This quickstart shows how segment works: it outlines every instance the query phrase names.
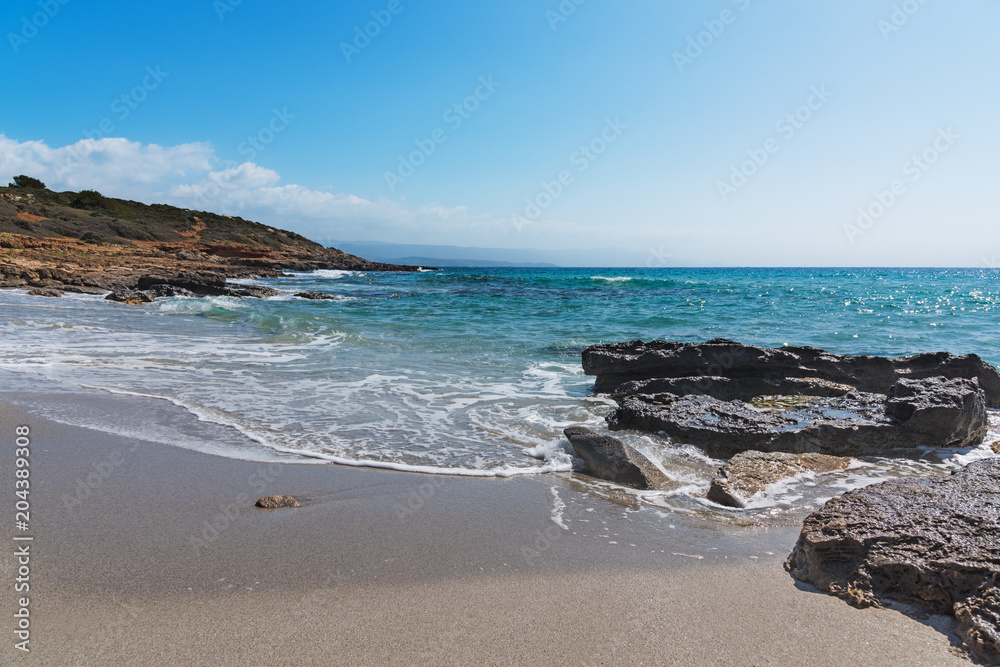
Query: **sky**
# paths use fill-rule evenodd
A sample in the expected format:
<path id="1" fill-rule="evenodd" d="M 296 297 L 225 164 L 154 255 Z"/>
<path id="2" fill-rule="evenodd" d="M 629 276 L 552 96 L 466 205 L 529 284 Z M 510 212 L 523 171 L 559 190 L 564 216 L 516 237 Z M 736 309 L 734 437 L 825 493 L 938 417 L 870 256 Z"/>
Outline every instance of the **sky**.
<path id="1" fill-rule="evenodd" d="M 770 0 L 514 0 L 504 3 L 459 3 L 430 0 L 302 1 L 282 4 L 251 0 L 122 3 L 97 0 L 6 0 L 0 7 L 0 65 L 6 73 L 0 104 L 0 181 L 23 173 L 40 178 L 54 190 L 94 189 L 111 196 L 237 215 L 299 232 L 313 239 L 581 251 L 591 264 L 624 248 L 645 266 L 1000 266 L 998 83 L 1000 3 L 990 0 Z"/>

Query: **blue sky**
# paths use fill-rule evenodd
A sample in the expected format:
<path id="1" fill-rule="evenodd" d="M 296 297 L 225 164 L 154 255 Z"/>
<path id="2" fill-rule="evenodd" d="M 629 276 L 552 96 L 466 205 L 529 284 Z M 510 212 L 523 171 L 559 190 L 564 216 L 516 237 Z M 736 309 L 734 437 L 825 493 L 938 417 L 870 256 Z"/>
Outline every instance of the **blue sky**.
<path id="1" fill-rule="evenodd" d="M 986 0 L 847 0 L 835 3 L 747 0 L 691 1 L 518 0 L 507 4 L 449 3 L 427 0 L 267 3 L 256 0 L 122 3 L 74 0 L 7 0 L 0 9 L 0 63 L 8 74 L 0 106 L 0 180 L 23 172 L 40 177 L 55 189 L 94 188 L 109 195 L 209 209 L 280 225 L 319 239 L 546 249 L 626 249 L 645 265 L 989 265 L 1000 255 L 996 177 L 1000 133 L 996 121 L 1000 48 L 995 36 L 1000 4 Z"/>

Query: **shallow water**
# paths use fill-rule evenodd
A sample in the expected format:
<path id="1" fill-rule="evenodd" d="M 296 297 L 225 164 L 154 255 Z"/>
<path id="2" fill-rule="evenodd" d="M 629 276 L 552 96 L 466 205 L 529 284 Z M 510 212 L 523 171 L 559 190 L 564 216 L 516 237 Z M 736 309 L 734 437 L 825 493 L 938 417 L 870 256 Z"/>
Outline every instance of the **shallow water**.
<path id="1" fill-rule="evenodd" d="M 989 270 L 452 269 L 411 274 L 358 273 L 325 271 L 260 282 L 286 292 L 270 299 L 173 298 L 136 308 L 81 295 L 46 300 L 11 291 L 0 291 L 0 366 L 10 391 L 30 392 L 44 378 L 47 390 L 25 399 L 47 415 L 66 422 L 242 458 L 287 457 L 435 473 L 493 476 L 571 471 L 574 463 L 561 429 L 574 424 L 600 428 L 615 403 L 592 392 L 593 378 L 583 375 L 579 354 L 587 345 L 638 338 L 701 341 L 720 336 L 758 345 L 813 345 L 841 353 L 896 355 L 925 351 L 976 352 L 993 364 L 1000 363 L 1000 272 Z M 870 461 L 843 473 L 799 480 L 775 489 L 752 510 L 724 511 L 701 499 L 718 464 L 697 449 L 656 436 L 626 433 L 623 437 L 658 461 L 677 486 L 670 492 L 630 493 L 643 506 L 696 513 L 727 521 L 779 520 L 847 489 L 894 475 L 932 475 L 986 452 L 926 452 L 921 459 Z M 63 392 L 113 392 L 121 401 L 137 395 L 169 400 L 220 431 L 211 443 L 176 430 L 169 422 L 119 409 L 71 409 L 42 398 Z M 302 290 L 335 294 L 336 300 L 310 301 L 291 296 Z M 999 435 L 995 422 L 987 443 Z M 596 494 L 609 485 L 592 484 Z"/>

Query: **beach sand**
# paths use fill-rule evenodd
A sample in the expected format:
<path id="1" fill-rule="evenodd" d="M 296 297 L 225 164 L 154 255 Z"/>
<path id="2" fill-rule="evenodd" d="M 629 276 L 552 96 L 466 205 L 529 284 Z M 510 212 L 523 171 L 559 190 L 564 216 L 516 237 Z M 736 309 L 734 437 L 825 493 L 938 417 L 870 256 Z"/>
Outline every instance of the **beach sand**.
<path id="1" fill-rule="evenodd" d="M 0 464 L 0 484 L 9 505 L 1 556 L 5 609 L 14 609 L 13 448 L 15 425 L 31 427 L 31 654 L 15 651 L 10 612 L 0 654 L 3 664 L 271 665 L 352 664 L 969 665 L 956 651 L 949 618 L 914 619 L 894 609 L 859 610 L 795 582 L 781 567 L 798 534 L 798 527 L 762 529 L 703 524 L 679 515 L 673 529 L 652 530 L 637 512 L 589 495 L 567 475 L 498 479 L 439 477 L 328 465 L 274 464 L 240 461 L 64 425 L 0 404 L 0 438 L 8 444 Z M 274 493 L 296 495 L 302 508 L 262 511 L 251 506 L 257 497 Z M 564 517 L 565 531 L 552 520 L 556 497 L 571 507 L 590 507 Z"/>

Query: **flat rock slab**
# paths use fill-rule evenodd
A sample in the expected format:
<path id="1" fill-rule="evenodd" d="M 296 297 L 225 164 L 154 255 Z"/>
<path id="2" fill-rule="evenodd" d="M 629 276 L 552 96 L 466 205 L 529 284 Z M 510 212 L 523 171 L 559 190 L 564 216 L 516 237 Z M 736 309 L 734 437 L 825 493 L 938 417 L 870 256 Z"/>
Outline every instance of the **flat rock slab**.
<path id="1" fill-rule="evenodd" d="M 860 607 L 878 605 L 880 600 L 897 600 L 936 614 L 954 614 L 971 656 L 988 664 L 1000 664 L 1000 459 L 993 458 L 972 463 L 948 477 L 937 480 L 892 480 L 850 492 L 832 500 L 805 520 L 801 535 L 785 566 L 794 577 Z"/>
<path id="2" fill-rule="evenodd" d="M 720 471 L 721 475 L 712 481 L 707 497 L 711 501 L 725 506 L 743 508 L 755 496 L 763 492 L 770 485 L 808 472 L 825 473 L 847 469 L 853 460 L 847 457 L 836 457 L 813 453 L 799 455 L 776 452 L 769 453 L 754 451 L 746 451 L 731 458 Z"/>
<path id="3" fill-rule="evenodd" d="M 699 344 L 659 341 L 638 341 L 592 346 L 583 351 L 583 368 L 587 374 L 596 375 L 595 390 L 599 392 L 628 391 L 617 389 L 628 382 L 668 378 L 727 378 L 738 381 L 732 385 L 733 392 L 742 382 L 751 392 L 755 383 L 783 384 L 794 378 L 818 380 L 851 387 L 861 392 L 887 394 L 898 380 L 934 377 L 977 379 L 985 393 L 988 407 L 1000 409 L 1000 372 L 976 355 L 955 355 L 942 352 L 890 358 L 867 355 L 841 355 L 810 347 L 763 348 L 720 338 Z M 682 392 L 675 390 L 670 393 L 714 395 L 709 390 L 699 389 L 696 382 L 686 382 L 690 390 Z M 815 384 L 819 395 L 831 396 L 829 386 Z M 807 382 L 797 393 L 810 394 Z M 789 393 L 783 389 L 775 392 L 765 391 L 760 393 Z M 654 394 L 658 390 L 637 390 Z M 734 393 L 733 398 L 748 398 Z"/>
<path id="4" fill-rule="evenodd" d="M 588 473 L 595 477 L 642 489 L 653 488 L 669 488 L 671 480 L 641 453 L 619 439 L 582 427 L 569 427 L 564 432 L 571 444 L 576 455 L 586 463 Z"/>
<path id="5" fill-rule="evenodd" d="M 704 395 L 677 396 L 672 394 L 632 395 L 620 400 L 619 408 L 607 418 L 611 431 L 634 429 L 665 434 L 677 442 L 699 446 L 712 456 L 728 458 L 744 451 L 803 453 L 813 452 L 839 456 L 875 455 L 902 449 L 970 446 L 981 443 L 986 434 L 987 422 L 984 395 L 975 380 L 935 378 L 900 380 L 890 390 L 890 396 L 857 392 L 834 398 L 815 397 L 796 400 L 776 398 L 770 402 L 755 405 L 741 401 L 723 401 Z"/>

